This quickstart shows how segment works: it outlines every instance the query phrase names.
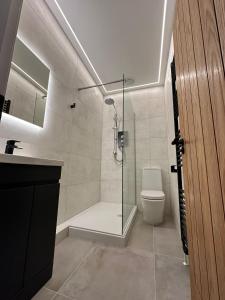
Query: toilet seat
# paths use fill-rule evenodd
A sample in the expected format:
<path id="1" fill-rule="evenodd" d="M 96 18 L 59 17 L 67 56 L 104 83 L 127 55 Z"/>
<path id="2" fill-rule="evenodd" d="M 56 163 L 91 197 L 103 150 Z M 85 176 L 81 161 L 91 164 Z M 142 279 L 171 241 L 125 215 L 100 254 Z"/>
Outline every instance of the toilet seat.
<path id="1" fill-rule="evenodd" d="M 141 193 L 141 197 L 145 198 L 143 199 L 154 200 L 161 200 L 165 198 L 165 195 L 163 191 L 153 190 L 143 190 Z"/>

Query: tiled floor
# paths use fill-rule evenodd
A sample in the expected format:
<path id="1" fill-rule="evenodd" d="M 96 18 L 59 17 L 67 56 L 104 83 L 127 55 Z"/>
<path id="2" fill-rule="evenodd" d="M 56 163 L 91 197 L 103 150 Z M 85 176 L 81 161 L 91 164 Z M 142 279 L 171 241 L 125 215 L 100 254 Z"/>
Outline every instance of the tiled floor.
<path id="1" fill-rule="evenodd" d="M 132 231 L 127 248 L 115 248 L 78 239 L 66 238 L 56 247 L 54 269 L 53 277 L 46 285 L 32 300 L 191 300 L 190 292 L 188 267 L 183 266 L 182 261 L 183 255 L 181 249 L 180 241 L 172 222 L 166 222 L 163 226 L 155 227 L 143 223 L 141 216 L 138 216 Z"/>

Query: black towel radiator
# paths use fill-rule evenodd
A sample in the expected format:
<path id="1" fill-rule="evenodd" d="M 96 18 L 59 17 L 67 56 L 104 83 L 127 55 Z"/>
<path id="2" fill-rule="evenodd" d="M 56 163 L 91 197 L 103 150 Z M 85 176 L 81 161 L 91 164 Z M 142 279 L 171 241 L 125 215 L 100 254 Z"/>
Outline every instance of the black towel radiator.
<path id="1" fill-rule="evenodd" d="M 176 149 L 176 161 L 177 165 L 175 166 L 171 166 L 171 172 L 177 172 L 178 188 L 179 205 L 180 215 L 180 223 L 181 237 L 183 248 L 185 255 L 188 255 L 188 240 L 187 236 L 186 213 L 186 209 L 185 194 L 183 186 L 182 173 L 182 169 L 183 165 L 182 162 L 182 157 L 184 153 L 185 149 L 184 148 L 184 140 L 181 135 L 179 125 L 179 106 L 177 93 L 176 86 L 176 71 L 174 58 L 171 64 L 172 91 L 173 95 L 174 124 L 175 132 L 175 137 L 173 141 L 172 140 L 172 145 L 175 145 Z"/>

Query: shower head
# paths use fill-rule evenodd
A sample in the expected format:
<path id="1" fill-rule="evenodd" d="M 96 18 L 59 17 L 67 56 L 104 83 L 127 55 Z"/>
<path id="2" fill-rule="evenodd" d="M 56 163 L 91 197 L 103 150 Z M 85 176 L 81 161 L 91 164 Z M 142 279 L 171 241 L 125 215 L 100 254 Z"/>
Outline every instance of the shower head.
<path id="1" fill-rule="evenodd" d="M 115 105 L 114 99 L 110 98 L 107 98 L 104 100 L 105 104 L 110 105 L 112 105 L 115 111 L 115 114 L 117 118 L 117 111 Z"/>
<path id="2" fill-rule="evenodd" d="M 107 105 L 114 105 L 114 99 L 110 98 L 107 98 L 104 100 Z"/>

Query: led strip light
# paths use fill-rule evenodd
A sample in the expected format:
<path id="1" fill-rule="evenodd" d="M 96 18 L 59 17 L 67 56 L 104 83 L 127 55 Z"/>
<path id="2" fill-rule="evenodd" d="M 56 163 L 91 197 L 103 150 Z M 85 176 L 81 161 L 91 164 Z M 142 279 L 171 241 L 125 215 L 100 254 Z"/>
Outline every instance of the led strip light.
<path id="1" fill-rule="evenodd" d="M 47 90 L 34 79 L 21 68 L 16 64 L 13 62 L 11 62 L 12 67 L 18 72 L 21 73 L 30 81 L 40 89 L 47 94 Z"/>
<path id="2" fill-rule="evenodd" d="M 152 86 L 156 86 L 160 84 L 160 82 L 162 67 L 163 49 L 164 43 L 165 27 L 166 15 L 167 1 L 169 0 L 164 0 L 163 18 L 162 29 L 161 40 L 160 55 L 159 66 L 158 77 L 158 81 L 141 85 L 134 86 L 125 88 L 125 90 L 133 90 Z M 54 0 L 57 7 L 59 11 L 67 25 L 75 39 L 81 50 L 83 54 L 87 60 L 92 70 L 99 81 L 100 84 L 104 84 L 103 83 L 93 65 L 90 60 L 81 43 L 75 33 L 73 29 L 65 15 L 57 0 Z M 121 89 L 117 89 L 109 91 L 103 86 L 102 87 L 103 89 L 106 94 L 117 93 L 115 92 L 120 92 L 123 90 Z"/>

